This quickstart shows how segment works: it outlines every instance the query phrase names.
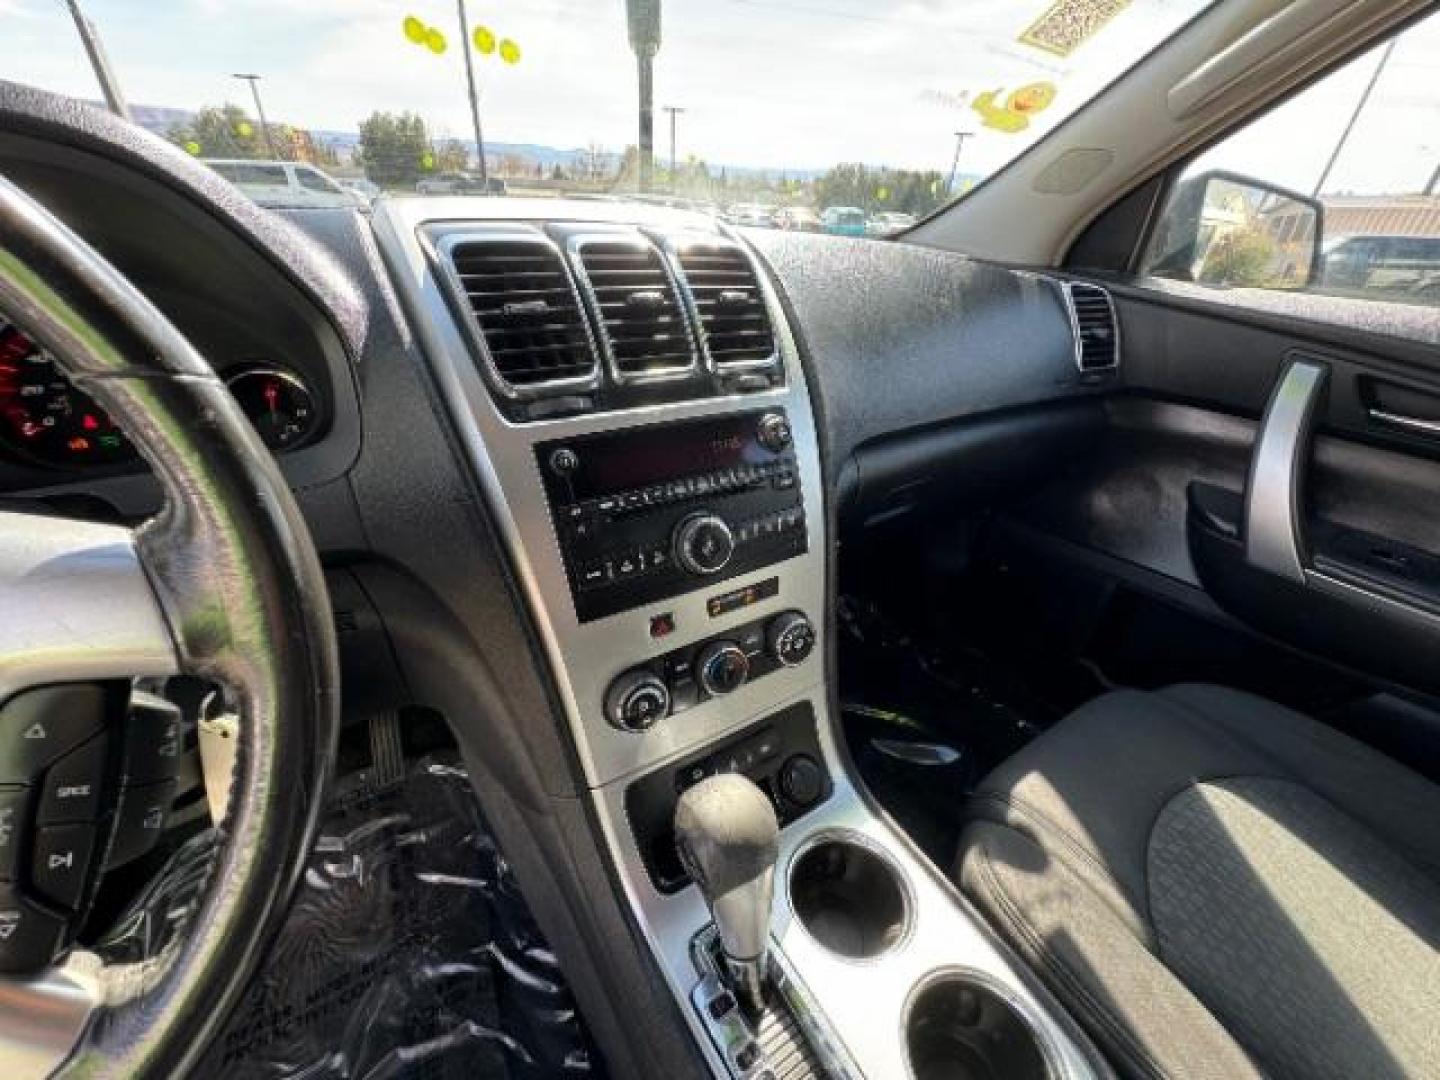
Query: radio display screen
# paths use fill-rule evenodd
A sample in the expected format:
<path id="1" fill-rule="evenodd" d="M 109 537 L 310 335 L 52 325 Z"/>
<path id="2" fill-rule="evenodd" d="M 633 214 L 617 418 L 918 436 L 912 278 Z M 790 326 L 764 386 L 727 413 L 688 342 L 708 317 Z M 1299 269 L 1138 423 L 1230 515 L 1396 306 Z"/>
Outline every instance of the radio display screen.
<path id="1" fill-rule="evenodd" d="M 745 464 L 765 464 L 777 456 L 757 442 L 756 431 L 759 412 L 585 437 L 563 442 L 578 456 L 578 465 L 567 478 L 569 501 L 589 499 Z"/>

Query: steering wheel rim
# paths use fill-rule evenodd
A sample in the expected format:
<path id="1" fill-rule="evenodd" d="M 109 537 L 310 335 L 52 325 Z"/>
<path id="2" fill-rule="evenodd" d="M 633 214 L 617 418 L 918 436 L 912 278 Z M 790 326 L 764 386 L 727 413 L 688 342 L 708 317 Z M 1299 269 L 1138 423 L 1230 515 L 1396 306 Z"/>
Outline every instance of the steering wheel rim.
<path id="1" fill-rule="evenodd" d="M 73 956 L 62 972 L 26 982 L 0 981 L 0 1012 L 12 1019 L 30 1003 L 83 1010 L 74 1026 L 37 1016 L 24 1034 L 13 1023 L 0 1025 L 0 1040 L 28 1040 L 17 1052 L 38 1075 L 155 1077 L 184 1075 L 194 1065 L 235 1003 L 285 915 L 316 831 L 338 732 L 338 651 L 322 569 L 288 485 L 233 398 L 203 358 L 130 281 L 26 193 L 0 175 L 0 308 L 53 357 L 62 371 L 112 416 L 153 469 L 165 493 L 164 510 L 135 530 L 0 513 L 0 599 L 49 614 L 49 603 L 76 603 L 75 589 L 108 587 L 106 633 L 82 632 L 62 618 L 41 617 L 0 639 L 0 701 L 23 687 L 65 679 L 185 673 L 222 684 L 239 722 L 235 774 L 211 869 L 184 930 L 158 955 L 134 964 L 106 966 L 90 955 Z"/>

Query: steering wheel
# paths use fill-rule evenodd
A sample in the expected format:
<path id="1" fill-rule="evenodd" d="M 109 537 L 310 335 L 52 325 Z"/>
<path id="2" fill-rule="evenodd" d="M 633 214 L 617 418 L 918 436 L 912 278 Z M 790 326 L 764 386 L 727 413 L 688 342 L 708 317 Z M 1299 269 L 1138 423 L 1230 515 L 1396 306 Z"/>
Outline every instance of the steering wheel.
<path id="1" fill-rule="evenodd" d="M 24 192 L 0 176 L 0 309 L 51 355 L 70 379 L 106 409 L 151 466 L 165 493 L 164 509 L 137 529 L 13 512 L 0 512 L 0 704 L 35 687 L 186 673 L 220 685 L 237 719 L 236 757 L 225 817 L 217 823 L 213 861 L 184 928 L 156 955 L 138 962 L 108 963 L 83 950 L 29 979 L 0 977 L 0 1054 L 6 1076 L 173 1077 L 189 1072 L 228 1015 L 284 918 L 316 831 L 338 729 L 338 649 L 322 571 L 304 522 L 273 459 L 210 366 L 152 304 L 109 263 Z M 13 901 L 0 915 L 0 936 L 22 935 L 46 914 Z"/>

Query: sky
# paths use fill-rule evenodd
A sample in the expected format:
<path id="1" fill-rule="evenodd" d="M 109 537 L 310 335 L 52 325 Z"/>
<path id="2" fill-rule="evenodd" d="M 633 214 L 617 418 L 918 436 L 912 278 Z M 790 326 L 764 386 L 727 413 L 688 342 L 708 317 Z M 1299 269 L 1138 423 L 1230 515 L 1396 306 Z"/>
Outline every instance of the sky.
<path id="1" fill-rule="evenodd" d="M 948 171 L 960 129 L 976 133 L 964 146 L 960 172 L 989 173 L 1011 159 L 1203 7 L 1203 0 L 1134 0 L 1102 29 L 1063 59 L 1018 40 L 1051 0 L 664 0 L 663 44 L 655 65 L 657 154 L 668 155 L 668 126 L 658 106 L 681 105 L 678 153 L 715 163 L 807 170 L 846 161 Z M 259 72 L 269 119 L 322 130 L 353 130 L 372 110 L 415 110 L 438 136 L 469 137 L 470 127 L 453 0 L 83 0 L 133 103 L 190 108 L 233 101 L 249 107 L 248 92 L 229 73 Z M 624 0 L 466 0 L 470 19 L 520 44 L 523 59 L 514 67 L 478 57 L 486 138 L 573 148 L 595 143 L 616 152 L 635 140 L 635 64 L 628 44 Z M 1396 52 L 1329 187 L 1370 191 L 1422 173 L 1440 154 L 1440 17 L 1413 29 Z M 1360 65 L 1318 88 L 1265 134 L 1224 150 L 1227 165 L 1309 190 L 1370 72 Z M 91 99 L 98 91 L 62 0 L 0 0 L 0 76 Z M 1042 79 L 1058 87 L 1054 103 L 1016 134 L 985 127 L 970 102 L 985 90 L 1010 91 Z M 440 57 L 406 40 L 401 29 L 410 14 L 446 32 L 450 48 Z M 1062 0 L 1083 7 L 1098 0 Z"/>

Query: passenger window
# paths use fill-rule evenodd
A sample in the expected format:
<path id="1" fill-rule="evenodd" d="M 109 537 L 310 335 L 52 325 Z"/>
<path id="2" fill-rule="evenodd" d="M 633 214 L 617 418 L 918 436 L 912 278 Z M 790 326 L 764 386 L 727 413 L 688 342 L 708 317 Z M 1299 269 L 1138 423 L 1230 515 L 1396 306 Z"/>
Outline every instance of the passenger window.
<path id="1" fill-rule="evenodd" d="M 1246 289 L 1279 290 L 1440 307 L 1440 130 L 1434 123 L 1440 108 L 1440 85 L 1432 76 L 1440 67 L 1440 16 L 1431 16 L 1388 43 L 1371 50 L 1197 157 L 1175 183 L 1142 262 L 1148 276 L 1223 288 L 1225 298 L 1243 304 Z"/>

